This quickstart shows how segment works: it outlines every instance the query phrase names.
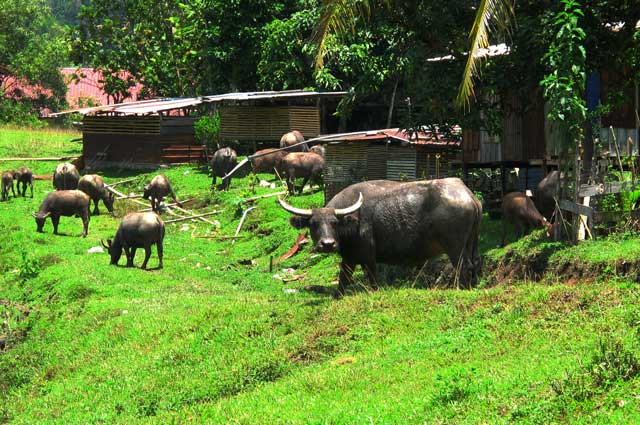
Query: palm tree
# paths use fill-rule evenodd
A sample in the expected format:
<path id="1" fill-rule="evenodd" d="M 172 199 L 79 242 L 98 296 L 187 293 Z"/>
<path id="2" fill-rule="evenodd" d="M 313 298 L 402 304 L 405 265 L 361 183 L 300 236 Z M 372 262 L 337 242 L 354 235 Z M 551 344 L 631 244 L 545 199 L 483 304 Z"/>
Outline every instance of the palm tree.
<path id="1" fill-rule="evenodd" d="M 489 48 L 489 35 L 494 32 L 501 34 L 507 34 L 514 16 L 513 5 L 514 0 L 480 0 L 473 26 L 470 33 L 470 46 L 464 73 L 460 84 L 456 101 L 461 108 L 468 109 L 470 104 L 470 100 L 474 95 L 474 82 L 478 79 L 482 57 L 479 53 L 481 49 Z M 329 35 L 353 31 L 356 17 L 369 18 L 373 7 L 393 8 L 393 0 L 324 0 L 322 7 L 322 13 L 314 30 L 314 40 L 318 48 L 315 63 L 317 69 L 322 68 L 324 64 L 324 59 L 327 53 L 326 42 Z"/>

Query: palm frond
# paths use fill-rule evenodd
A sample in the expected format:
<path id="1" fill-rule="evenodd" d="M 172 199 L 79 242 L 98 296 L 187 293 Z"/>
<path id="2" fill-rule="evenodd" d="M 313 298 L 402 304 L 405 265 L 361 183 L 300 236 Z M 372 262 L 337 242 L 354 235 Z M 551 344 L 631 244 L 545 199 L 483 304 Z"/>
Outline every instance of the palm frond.
<path id="1" fill-rule="evenodd" d="M 465 110 L 469 108 L 470 104 L 470 99 L 475 95 L 474 88 L 474 81 L 479 77 L 481 63 L 483 58 L 480 54 L 481 49 L 486 49 L 490 46 L 489 39 L 490 33 L 508 34 L 512 21 L 514 17 L 513 0 L 481 0 L 476 15 L 472 29 L 470 33 L 471 47 L 467 59 L 462 81 L 460 85 L 456 99 L 456 103 Z"/>
<path id="2" fill-rule="evenodd" d="M 321 16 L 316 24 L 313 32 L 312 41 L 317 47 L 315 62 L 316 69 L 321 69 L 324 65 L 324 60 L 327 53 L 327 39 L 332 34 L 343 34 L 347 32 L 355 32 L 355 25 L 358 17 L 369 18 L 374 2 L 373 0 L 324 0 L 321 10 Z M 381 3 L 387 3 L 389 0 L 385 0 Z"/>

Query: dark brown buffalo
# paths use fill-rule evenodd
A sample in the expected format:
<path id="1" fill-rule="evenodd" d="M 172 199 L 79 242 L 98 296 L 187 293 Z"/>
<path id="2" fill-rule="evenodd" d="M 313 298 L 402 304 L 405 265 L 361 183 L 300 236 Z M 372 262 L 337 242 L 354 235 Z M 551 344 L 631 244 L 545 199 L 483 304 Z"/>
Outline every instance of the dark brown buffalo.
<path id="1" fill-rule="evenodd" d="M 252 170 L 254 174 L 260 173 L 283 174 L 282 167 L 282 161 L 284 157 L 288 155 L 289 152 L 285 150 L 279 150 L 271 148 L 263 149 L 255 152 L 254 155 L 258 155 L 267 154 L 253 159 L 251 159 Z"/>
<path id="2" fill-rule="evenodd" d="M 16 197 L 14 183 L 15 175 L 15 171 L 9 170 L 11 171 L 6 171 L 2 173 L 1 180 L 1 184 L 2 200 L 5 201 L 8 199 L 9 189 L 11 189 L 14 198 Z"/>
<path id="3" fill-rule="evenodd" d="M 455 269 L 459 271 L 459 282 L 467 288 L 476 284 L 480 267 L 478 248 L 479 229 L 482 212 L 481 203 L 458 177 L 435 180 L 405 183 L 378 181 L 359 183 L 342 190 L 323 208 L 301 209 L 290 206 L 281 199 L 280 203 L 285 210 L 301 218 L 291 221 L 295 225 L 309 226 L 315 249 L 321 252 L 338 252 L 342 257 L 340 269 L 339 292 L 343 293 L 347 284 L 351 283 L 353 270 L 360 263 L 368 277 L 375 285 L 376 263 L 422 265 L 429 258 L 446 253 Z"/>
<path id="4" fill-rule="evenodd" d="M 98 205 L 100 200 L 102 200 L 107 209 L 112 216 L 115 216 L 113 207 L 115 198 L 113 194 L 106 189 L 102 177 L 98 175 L 92 174 L 90 175 L 86 175 L 81 178 L 78 184 L 78 189 L 88 194 L 94 203 L 94 209 L 93 214 L 98 215 L 100 214 Z"/>
<path id="5" fill-rule="evenodd" d="M 171 195 L 174 201 L 180 205 L 179 201 L 177 200 L 176 196 L 171 187 L 171 185 L 167 177 L 163 175 L 156 175 L 149 184 L 144 186 L 143 198 L 150 200 L 152 209 L 155 212 L 160 212 L 159 206 L 162 201 L 167 195 Z"/>
<path id="6" fill-rule="evenodd" d="M 282 148 L 294 145 L 301 142 L 305 140 L 303 135 L 299 130 L 294 130 L 287 133 L 282 136 L 280 142 L 280 147 Z M 308 152 L 309 150 L 307 144 L 303 144 L 287 150 L 290 152 Z"/>
<path id="7" fill-rule="evenodd" d="M 540 213 L 537 209 L 532 199 L 520 192 L 513 192 L 504 196 L 502 202 L 502 216 L 503 224 L 501 245 L 504 247 L 508 223 L 515 225 L 516 239 L 524 236 L 532 228 L 546 228 L 549 236 L 551 235 L 551 224 Z"/>
<path id="8" fill-rule="evenodd" d="M 77 189 L 78 184 L 80 177 L 79 173 L 77 169 L 73 164 L 69 163 L 62 163 L 57 166 L 54 172 L 53 179 L 53 185 L 56 190 L 73 190 Z"/>
<path id="9" fill-rule="evenodd" d="M 553 214 L 556 206 L 556 200 L 558 196 L 558 185 L 560 176 L 560 172 L 556 170 L 549 172 L 546 177 L 539 182 L 534 191 L 535 203 L 538 210 L 547 220 L 551 220 Z"/>
<path id="10" fill-rule="evenodd" d="M 225 176 L 237 165 L 237 154 L 232 148 L 228 147 L 220 148 L 214 153 L 211 164 L 213 177 L 212 184 L 215 188 L 217 176 L 222 178 Z M 231 180 L 231 176 L 225 180 L 223 178 L 221 188 L 223 190 L 228 190 Z"/>
<path id="11" fill-rule="evenodd" d="M 310 148 L 310 152 L 316 153 L 324 158 L 325 156 L 325 147 L 321 145 L 316 145 Z"/>
<path id="12" fill-rule="evenodd" d="M 90 197 L 82 191 L 76 190 L 57 190 L 59 191 L 50 192 L 42 203 L 38 212 L 32 214 L 36 221 L 38 232 L 43 232 L 43 227 L 47 217 L 50 217 L 54 228 L 54 234 L 58 234 L 58 225 L 61 216 L 76 216 L 81 218 L 83 222 L 83 228 L 82 237 L 86 237 L 88 233 L 88 228 L 90 217 L 89 213 Z"/>
<path id="13" fill-rule="evenodd" d="M 103 246 L 107 249 L 111 257 L 111 264 L 116 266 L 124 250 L 127 260 L 126 267 L 133 267 L 137 247 L 145 249 L 145 258 L 141 267 L 145 270 L 151 254 L 151 246 L 156 244 L 159 261 L 158 269 L 163 268 L 163 240 L 165 233 L 165 225 L 162 219 L 156 213 L 150 212 L 143 213 L 130 213 L 126 215 L 120 224 L 113 241 L 107 240 L 106 245 L 103 241 Z"/>
<path id="14" fill-rule="evenodd" d="M 27 184 L 29 186 L 32 199 L 33 197 L 33 174 L 32 170 L 26 167 L 21 166 L 16 173 L 17 187 L 19 194 L 20 192 L 20 186 L 22 183 L 22 196 L 26 197 Z"/>
<path id="15" fill-rule="evenodd" d="M 299 195 L 308 181 L 312 186 L 314 182 L 319 186 L 324 166 L 324 158 L 317 154 L 310 152 L 294 152 L 289 154 L 282 159 L 282 168 L 287 180 L 287 184 L 290 195 L 294 195 L 295 189 L 295 182 L 296 178 L 304 178 L 303 183 L 299 191 Z"/>

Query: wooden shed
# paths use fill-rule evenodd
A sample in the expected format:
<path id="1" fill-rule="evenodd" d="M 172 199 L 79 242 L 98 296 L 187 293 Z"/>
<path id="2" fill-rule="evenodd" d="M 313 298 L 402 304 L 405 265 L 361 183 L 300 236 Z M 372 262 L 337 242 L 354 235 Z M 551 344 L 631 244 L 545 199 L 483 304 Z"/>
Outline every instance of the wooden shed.
<path id="1" fill-rule="evenodd" d="M 359 135 L 338 136 L 322 140 L 326 150 L 324 175 L 325 189 L 325 203 L 341 190 L 352 184 L 366 180 L 385 179 L 400 181 L 410 181 L 424 179 L 442 178 L 452 174 L 451 164 L 460 151 L 460 137 L 446 138 L 441 134 L 435 135 L 427 130 L 411 135 L 396 128 L 372 131 Z"/>
<path id="2" fill-rule="evenodd" d="M 285 133 L 294 130 L 300 130 L 306 139 L 337 131 L 337 121 L 334 115 L 339 101 L 347 92 L 323 92 L 292 90 L 293 91 L 234 93 L 223 95 L 205 97 L 205 101 L 214 104 L 220 113 L 220 130 L 219 137 L 222 142 L 231 142 L 236 141 L 255 149 L 257 144 L 276 144 Z"/>

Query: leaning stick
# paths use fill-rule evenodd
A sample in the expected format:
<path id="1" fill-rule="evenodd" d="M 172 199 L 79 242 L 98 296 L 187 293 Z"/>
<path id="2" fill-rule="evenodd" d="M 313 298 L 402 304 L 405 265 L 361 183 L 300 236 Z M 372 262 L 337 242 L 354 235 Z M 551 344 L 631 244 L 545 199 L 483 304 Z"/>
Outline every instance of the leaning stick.
<path id="1" fill-rule="evenodd" d="M 245 235 L 239 235 L 235 236 L 229 235 L 211 236 L 207 236 L 203 235 L 201 236 L 193 236 L 193 238 L 212 239 L 226 240 L 231 239 L 237 239 L 244 238 L 247 236 Z"/>
<path id="2" fill-rule="evenodd" d="M 118 196 L 122 199 L 131 199 L 132 202 L 137 203 L 146 207 L 147 208 L 151 207 L 150 206 L 150 205 L 144 202 L 140 201 L 136 199 L 130 198 L 126 195 L 111 187 L 107 186 L 106 185 L 106 189 Z"/>
<path id="3" fill-rule="evenodd" d="M 133 177 L 135 178 L 131 178 L 116 182 L 107 184 L 105 184 L 105 186 L 110 187 L 114 186 L 139 179 L 139 177 Z"/>
<path id="4" fill-rule="evenodd" d="M 171 203 L 164 206 L 167 208 L 174 207 L 179 204 L 175 203 Z M 140 210 L 140 212 L 147 212 L 153 210 L 150 208 L 145 208 L 147 209 Z M 181 203 L 189 202 L 191 199 L 186 200 L 188 201 L 181 201 Z"/>
<path id="5" fill-rule="evenodd" d="M 193 212 L 177 206 L 171 207 L 183 213 L 188 214 L 193 216 Z M 214 225 L 216 224 L 208 220 L 201 216 L 198 217 L 200 220 L 212 225 Z"/>
<path id="6" fill-rule="evenodd" d="M 251 202 L 257 200 L 286 194 L 289 191 L 278 191 L 280 192 L 276 192 L 258 196 L 248 198 L 242 201 L 244 203 Z M 307 192 L 313 190 L 311 186 L 306 186 L 303 190 L 303 192 Z"/>
<path id="7" fill-rule="evenodd" d="M 205 213 L 197 215 L 194 215 L 186 217 L 176 218 L 178 219 L 166 220 L 163 222 L 167 223 L 172 223 L 184 221 L 192 219 L 196 219 L 201 218 L 205 216 L 216 214 L 220 213 L 220 211 L 213 211 L 211 212 Z"/>
<path id="8" fill-rule="evenodd" d="M 9 158 L 0 158 L 0 161 L 63 161 L 75 159 L 79 158 L 77 157 L 11 157 Z"/>
<path id="9" fill-rule="evenodd" d="M 243 214 L 239 223 L 236 229 L 234 236 L 238 236 L 238 235 L 245 220 L 248 213 L 253 210 L 257 208 L 258 207 L 251 207 L 247 209 L 246 209 Z M 233 239 L 232 244 L 236 242 Z"/>

